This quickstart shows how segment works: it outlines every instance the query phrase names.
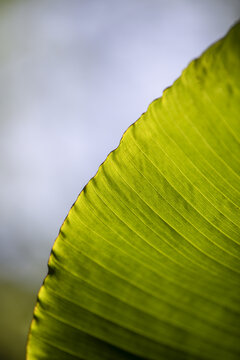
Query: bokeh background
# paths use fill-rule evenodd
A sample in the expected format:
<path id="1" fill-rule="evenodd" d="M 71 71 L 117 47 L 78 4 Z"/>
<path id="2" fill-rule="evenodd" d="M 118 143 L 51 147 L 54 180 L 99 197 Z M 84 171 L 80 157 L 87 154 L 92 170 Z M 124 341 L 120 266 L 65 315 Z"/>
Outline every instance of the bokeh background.
<path id="1" fill-rule="evenodd" d="M 110 151 L 117 147 L 123 133 L 130 124 L 139 118 L 152 100 L 160 96 L 164 88 L 172 84 L 192 58 L 197 57 L 208 46 L 226 33 L 229 28 L 240 17 L 240 0 L 234 0 L 40 0 L 6 0 L 0 3 L 0 205 L 0 360 L 24 359 L 27 334 L 37 293 L 47 271 L 47 260 L 60 226 L 80 191 L 97 170 Z"/>

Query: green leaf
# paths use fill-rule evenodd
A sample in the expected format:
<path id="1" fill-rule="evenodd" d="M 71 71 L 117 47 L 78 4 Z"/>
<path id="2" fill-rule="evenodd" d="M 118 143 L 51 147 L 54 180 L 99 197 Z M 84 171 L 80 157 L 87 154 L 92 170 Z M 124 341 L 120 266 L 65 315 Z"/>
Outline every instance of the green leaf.
<path id="1" fill-rule="evenodd" d="M 213 45 L 198 59 L 191 62 L 178 80 L 150 105 L 146 113 L 126 131 L 117 149 L 110 154 L 95 176 L 82 191 L 61 228 L 49 260 L 49 272 L 39 293 L 30 332 L 26 359 L 107 359 L 111 360 L 126 359 L 218 359 L 231 360 L 240 358 L 240 158 L 240 24 L 236 24 L 225 37 Z"/>

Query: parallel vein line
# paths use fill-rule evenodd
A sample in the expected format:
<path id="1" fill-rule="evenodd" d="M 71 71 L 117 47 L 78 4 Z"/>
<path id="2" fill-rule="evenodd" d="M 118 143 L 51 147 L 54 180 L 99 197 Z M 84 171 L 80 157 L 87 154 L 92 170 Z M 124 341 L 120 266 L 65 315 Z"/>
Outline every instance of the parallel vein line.
<path id="1" fill-rule="evenodd" d="M 77 278 L 83 280 L 81 281 L 89 285 L 93 288 L 99 290 L 123 304 L 123 306 L 127 306 L 133 308 L 141 313 L 151 317 L 158 321 L 163 322 L 171 326 L 173 322 L 165 320 L 160 317 L 155 313 L 148 312 L 146 307 L 141 308 L 137 302 L 133 305 L 125 300 L 119 298 L 114 295 L 109 293 L 104 290 L 97 287 L 97 286 L 93 285 L 72 273 L 70 275 Z M 205 318 L 201 318 L 198 314 L 192 313 L 188 313 L 195 318 L 199 318 L 199 320 L 205 323 L 210 327 L 218 329 L 220 328 L 222 331 L 234 337 L 239 337 L 239 331 L 235 332 L 235 329 L 227 327 L 223 327 L 222 322 L 215 321 L 213 322 L 209 322 L 209 317 Z M 64 299 L 70 302 L 79 307 L 87 310 L 95 314 L 94 312 L 87 307 L 80 304 L 73 300 L 73 297 L 70 298 L 63 295 L 47 285 L 47 291 L 51 292 L 60 298 Z M 97 303 L 105 306 L 108 305 L 108 309 L 111 310 L 111 306 L 110 308 L 109 305 L 97 298 Z M 69 272 L 69 270 L 63 266 L 61 266 L 65 271 Z M 91 295 L 90 297 L 96 302 L 96 298 Z M 192 331 L 192 328 L 187 328 L 186 326 L 185 330 L 188 331 L 188 330 Z M 186 309 L 182 308 L 180 309 L 184 311 L 182 312 L 186 312 Z M 109 320 L 108 318 L 103 317 L 104 319 Z M 97 312 L 96 315 L 100 316 Z M 177 326 L 179 329 L 179 324 Z M 226 326 L 226 324 L 223 325 Z"/>
<path id="2" fill-rule="evenodd" d="M 234 243 L 240 247 L 240 243 L 239 243 L 234 239 L 224 232 L 214 224 L 199 211 L 185 196 L 180 193 L 178 189 L 176 189 L 170 180 L 165 177 L 161 171 L 160 168 L 155 165 L 147 155 L 139 146 L 134 138 L 132 138 L 138 148 L 142 153 L 148 161 L 161 175 L 166 181 L 169 185 L 172 188 L 203 218 L 208 223 L 216 229 Z M 189 180 L 175 163 L 168 155 L 169 154 L 165 153 L 163 149 L 162 150 L 163 152 L 179 171 L 186 179 L 206 200 L 208 202 L 222 215 L 232 223 L 232 221 L 224 214 L 220 211 L 212 204 L 210 200 L 208 200 L 204 194 L 202 194 L 200 190 Z M 234 257 L 235 257 L 240 260 L 240 255 L 239 257 L 233 254 L 220 246 L 216 244 L 216 246 L 217 246 Z M 132 159 L 133 157 L 128 148 L 129 155 L 130 155 Z M 239 227 L 239 226 L 234 223 L 235 226 Z"/>
<path id="3" fill-rule="evenodd" d="M 128 331 L 135 335 L 140 336 L 146 339 L 156 343 L 160 345 L 169 346 L 175 345 L 175 344 L 179 345 L 179 343 L 167 343 L 167 344 L 161 341 L 155 337 L 149 337 L 153 335 L 152 333 L 148 335 L 143 332 L 139 332 L 140 328 L 135 328 L 126 324 L 125 322 L 124 326 L 117 322 L 113 321 L 113 319 L 109 319 L 102 315 L 97 314 L 89 309 L 86 309 L 80 305 L 76 305 L 80 308 L 90 313 L 98 318 L 105 320 L 111 323 L 115 326 Z M 92 333 L 88 332 L 84 329 L 75 325 L 68 321 L 63 318 L 61 318 L 50 311 L 43 308 L 45 313 L 46 313 L 53 317 L 57 320 L 64 323 L 69 326 L 73 328 L 87 333 L 92 336 L 97 336 Z M 204 341 L 212 346 L 216 346 L 235 354 L 239 354 L 239 351 L 235 352 L 233 348 L 221 346 L 223 345 L 218 342 L 212 342 L 207 339 L 199 334 L 195 334 L 193 335 L 200 338 Z M 176 328 L 177 330 L 184 331 L 188 332 L 193 330 L 183 327 L 181 327 L 175 324 L 169 323 L 161 319 L 161 322 L 171 326 L 172 328 Z M 119 344 L 115 344 L 111 342 L 109 344 L 119 347 Z M 99 337 L 103 341 L 107 341 L 103 338 Z M 189 349 L 182 348 L 186 351 Z M 42 307 L 40 301 L 39 306 Z M 120 348 L 127 350 L 120 346 Z M 74 304 L 71 300 L 70 302 Z"/>
<path id="4" fill-rule="evenodd" d="M 131 162 L 133 166 L 139 173 L 150 185 L 163 200 L 167 202 L 169 206 L 173 209 L 189 224 L 198 232 L 205 238 L 210 241 L 213 245 L 222 250 L 219 246 L 217 246 L 214 242 L 209 239 L 201 232 L 188 220 L 181 214 L 180 215 L 179 211 L 175 208 L 165 199 L 163 197 L 157 190 L 153 185 L 137 167 L 135 166 L 134 161 L 129 159 Z M 185 237 L 185 236 L 181 234 L 179 230 L 177 230 L 174 226 L 169 224 L 169 226 L 170 226 L 184 238 L 194 247 L 200 251 L 202 253 L 209 258 L 210 258 L 220 265 L 232 271 L 237 274 L 239 274 L 240 273 L 240 269 L 238 273 L 238 271 L 223 263 L 222 263 L 217 259 L 209 254 L 206 253 L 200 248 L 190 240 Z M 166 220 L 163 221 L 167 222 Z"/>

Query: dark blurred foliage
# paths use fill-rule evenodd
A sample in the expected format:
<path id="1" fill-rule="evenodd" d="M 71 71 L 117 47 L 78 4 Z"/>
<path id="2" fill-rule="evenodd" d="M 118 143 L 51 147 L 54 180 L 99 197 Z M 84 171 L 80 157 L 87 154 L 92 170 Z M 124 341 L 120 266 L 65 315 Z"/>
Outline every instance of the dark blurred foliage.
<path id="1" fill-rule="evenodd" d="M 31 289 L 25 288 L 20 284 L 8 282 L 0 279 L 0 330 L 0 360 L 21 360 L 25 359 L 25 349 L 28 330 L 31 322 L 33 309 L 36 301 L 36 289 Z"/>

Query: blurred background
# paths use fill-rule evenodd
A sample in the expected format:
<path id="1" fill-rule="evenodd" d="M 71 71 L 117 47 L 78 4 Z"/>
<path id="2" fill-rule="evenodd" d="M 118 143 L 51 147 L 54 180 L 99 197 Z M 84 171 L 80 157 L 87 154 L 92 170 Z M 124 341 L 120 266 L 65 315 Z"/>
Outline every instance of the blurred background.
<path id="1" fill-rule="evenodd" d="M 110 151 L 117 147 L 123 133 L 132 122 L 136 121 L 152 100 L 160 96 L 164 88 L 172 84 L 191 60 L 199 55 L 213 42 L 224 35 L 240 15 L 240 0 L 234 0 L 69 0 L 0 0 L 0 247 L 0 359 L 24 359 L 27 335 L 38 290 L 47 272 L 47 263 L 51 248 L 61 225 L 71 206 L 84 186 L 95 173 Z"/>

